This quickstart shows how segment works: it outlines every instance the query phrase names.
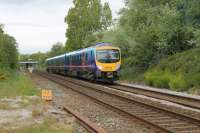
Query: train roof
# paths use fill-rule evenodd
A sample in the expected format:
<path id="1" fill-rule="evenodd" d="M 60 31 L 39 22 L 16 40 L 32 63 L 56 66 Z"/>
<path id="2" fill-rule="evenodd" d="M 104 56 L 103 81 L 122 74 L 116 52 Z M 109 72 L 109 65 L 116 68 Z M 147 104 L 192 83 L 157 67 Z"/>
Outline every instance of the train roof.
<path id="1" fill-rule="evenodd" d="M 86 48 L 81 49 L 71 52 L 66 53 L 61 55 L 50 58 L 49 58 L 45 61 L 48 61 L 54 59 L 60 58 L 66 55 L 78 54 L 80 52 L 89 50 L 94 49 L 99 47 L 110 46 L 112 47 L 113 45 L 111 43 L 103 42 L 99 42 L 101 43 L 97 43 L 93 46 Z"/>
<path id="2" fill-rule="evenodd" d="M 64 54 L 50 58 L 49 58 L 45 61 L 48 61 L 54 59 L 60 58 L 65 56 L 66 54 L 67 53 Z"/>

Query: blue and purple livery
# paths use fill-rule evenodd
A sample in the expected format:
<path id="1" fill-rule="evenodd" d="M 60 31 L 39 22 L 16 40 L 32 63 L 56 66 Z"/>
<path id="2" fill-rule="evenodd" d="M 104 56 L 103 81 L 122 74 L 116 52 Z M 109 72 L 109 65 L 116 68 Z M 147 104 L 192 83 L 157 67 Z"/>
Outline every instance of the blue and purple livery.
<path id="1" fill-rule="evenodd" d="M 99 80 L 112 83 L 119 78 L 119 72 L 121 64 L 121 53 L 119 48 L 113 46 L 109 43 L 99 43 L 94 46 L 72 52 L 66 53 L 62 55 L 47 59 L 46 61 L 47 69 L 48 72 L 56 73 L 71 76 L 86 78 L 90 80 Z"/>

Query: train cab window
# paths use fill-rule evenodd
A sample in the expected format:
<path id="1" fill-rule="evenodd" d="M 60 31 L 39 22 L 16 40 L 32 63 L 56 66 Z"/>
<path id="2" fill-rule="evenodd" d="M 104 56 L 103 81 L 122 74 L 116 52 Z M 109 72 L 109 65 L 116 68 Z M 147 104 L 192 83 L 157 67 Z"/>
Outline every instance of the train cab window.
<path id="1" fill-rule="evenodd" d="M 107 49 L 109 50 L 106 49 L 104 50 L 97 50 L 96 55 L 97 61 L 101 62 L 102 63 L 115 63 L 119 61 L 120 59 L 120 51 L 119 50 L 111 49 Z"/>

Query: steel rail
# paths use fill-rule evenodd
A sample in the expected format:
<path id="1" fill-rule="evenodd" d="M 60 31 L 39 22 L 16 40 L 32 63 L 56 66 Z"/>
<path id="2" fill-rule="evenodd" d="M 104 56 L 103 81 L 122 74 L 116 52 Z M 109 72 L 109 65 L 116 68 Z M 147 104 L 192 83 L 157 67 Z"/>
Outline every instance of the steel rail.
<path id="1" fill-rule="evenodd" d="M 62 108 L 64 109 L 63 110 L 73 115 L 85 129 L 91 133 L 106 133 L 105 129 L 102 128 L 98 126 L 94 123 L 92 122 L 87 118 L 83 116 L 77 112 L 73 110 L 66 106 Z"/>
<path id="2" fill-rule="evenodd" d="M 88 94 L 85 94 L 83 91 L 84 88 L 80 89 L 75 89 L 73 85 L 77 84 L 76 85 L 77 87 L 82 86 L 82 87 L 86 87 L 92 89 L 92 88 L 94 89 L 94 87 L 88 86 L 83 85 L 81 82 L 69 81 L 69 78 L 67 81 L 66 77 L 64 77 L 56 75 L 48 74 L 48 76 L 47 77 L 46 73 L 40 73 L 40 75 L 45 77 L 55 82 L 72 89 L 72 90 L 76 91 L 93 99 L 104 104 L 117 110 L 119 110 L 124 113 L 135 118 L 143 123 L 144 123 L 149 126 L 151 127 L 149 128 L 155 129 L 156 126 L 157 131 L 166 132 L 172 132 L 172 131 L 162 127 L 162 126 L 157 125 L 154 123 L 152 123 L 147 120 L 141 118 L 136 115 L 134 115 L 125 111 L 124 110 L 117 107 L 113 106 L 110 104 L 103 102 L 102 100 L 96 99 L 92 96 L 89 94 L 90 92 Z M 197 133 L 200 131 L 198 124 L 196 128 L 196 125 L 195 127 L 193 126 L 189 126 L 189 128 L 196 129 L 194 130 L 198 129 Z M 95 89 L 101 93 L 109 93 L 102 90 L 100 90 L 96 88 Z M 175 129 L 179 131 L 180 130 L 184 130 L 180 128 L 180 129 L 177 127 L 172 127 Z M 117 97 L 119 98 L 123 98 L 115 94 L 112 94 L 112 95 Z M 143 114 L 144 113 L 138 113 L 140 114 L 136 113 L 139 115 Z M 168 110 L 168 113 L 172 113 L 173 115 L 173 112 L 169 112 Z M 184 128 L 188 128 L 186 127 L 181 127 Z M 107 95 L 111 95 L 111 94 L 107 94 Z M 179 123 L 182 124 L 185 124 L 183 123 Z M 143 115 L 147 116 L 146 115 L 146 114 Z M 148 117 L 150 116 L 146 117 L 149 119 Z M 173 117 L 176 118 L 176 116 Z M 164 125 L 166 124 L 164 123 L 163 123 Z M 176 124 L 180 124 L 178 123 L 176 123 Z M 53 76 L 55 77 L 50 77 Z M 60 80 L 62 81 L 57 81 Z M 124 96 L 123 99 L 125 98 Z M 165 111 L 167 112 L 166 109 Z M 153 119 L 155 122 L 154 118 Z M 148 104 L 147 106 L 149 106 Z M 150 113 L 152 113 L 151 111 Z M 178 115 L 180 115 L 179 113 Z M 151 117 L 150 119 L 152 119 Z M 184 122 L 184 118 L 183 121 Z M 66 82 L 63 82 L 64 81 Z M 69 83 L 66 83 L 67 82 Z"/>
<path id="3" fill-rule="evenodd" d="M 175 92 L 168 90 L 159 89 L 151 87 L 144 86 L 140 85 L 133 85 L 122 83 L 116 83 L 116 85 L 112 85 L 108 87 L 114 88 L 119 90 L 128 92 L 132 93 L 139 94 L 151 97 L 158 99 L 160 99 L 168 101 L 179 104 L 190 107 L 198 109 L 200 109 L 200 96 L 196 96 L 187 94 L 184 94 L 179 92 Z"/>

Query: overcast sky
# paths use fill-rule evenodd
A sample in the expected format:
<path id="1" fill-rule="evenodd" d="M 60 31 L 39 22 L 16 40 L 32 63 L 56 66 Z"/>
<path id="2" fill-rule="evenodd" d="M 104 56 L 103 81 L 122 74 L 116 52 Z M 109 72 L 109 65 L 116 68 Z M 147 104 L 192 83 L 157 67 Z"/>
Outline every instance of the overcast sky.
<path id="1" fill-rule="evenodd" d="M 5 24 L 4 30 L 9 34 L 15 37 L 18 43 L 18 48 L 20 52 L 24 54 L 27 53 L 32 53 L 40 51 L 43 52 L 50 50 L 51 46 L 55 43 L 59 41 L 64 43 L 66 39 L 65 37 L 66 25 L 64 22 L 64 18 L 66 15 L 69 8 L 73 6 L 72 0 L 0 0 L 0 23 Z M 102 0 L 102 2 L 109 1 L 110 5 L 113 12 L 113 16 L 117 18 L 117 13 L 123 6 L 123 0 Z"/>

